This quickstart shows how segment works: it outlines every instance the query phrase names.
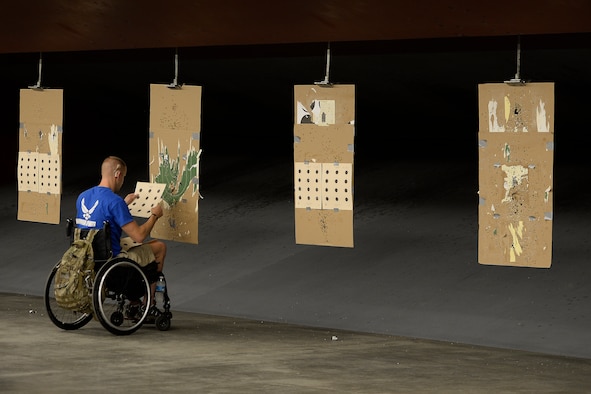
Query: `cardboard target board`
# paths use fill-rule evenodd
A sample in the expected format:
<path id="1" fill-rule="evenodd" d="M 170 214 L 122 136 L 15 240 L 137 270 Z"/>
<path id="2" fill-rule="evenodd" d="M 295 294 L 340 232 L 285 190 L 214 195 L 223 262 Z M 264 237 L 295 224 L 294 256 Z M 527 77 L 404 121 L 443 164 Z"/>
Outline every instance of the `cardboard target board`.
<path id="1" fill-rule="evenodd" d="M 554 129 L 554 83 L 531 83 L 516 86 L 499 83 L 479 85 L 479 209 L 478 260 L 480 264 L 547 268 L 551 266 L 552 253 L 553 183 Z"/>
<path id="2" fill-rule="evenodd" d="M 156 223 L 152 231 L 152 236 L 162 239 L 198 244 L 199 167 L 200 161 L 201 103 L 201 86 L 184 86 L 172 89 L 167 85 L 151 84 L 150 88 L 149 161 L 150 183 L 165 184 L 162 196 L 164 216 Z"/>
<path id="3" fill-rule="evenodd" d="M 21 89 L 20 95 L 19 146 L 17 169 L 18 199 L 18 220 L 54 224 L 59 224 L 62 186 L 62 167 L 61 163 L 63 108 L 63 91 L 58 89 L 45 89 L 41 90 Z"/>
<path id="4" fill-rule="evenodd" d="M 295 228 L 296 244 L 347 247 L 353 247 L 353 194 L 355 114 L 355 85 L 333 85 L 329 87 L 314 85 L 297 85 L 294 89 L 295 118 L 294 131 L 294 186 Z"/>

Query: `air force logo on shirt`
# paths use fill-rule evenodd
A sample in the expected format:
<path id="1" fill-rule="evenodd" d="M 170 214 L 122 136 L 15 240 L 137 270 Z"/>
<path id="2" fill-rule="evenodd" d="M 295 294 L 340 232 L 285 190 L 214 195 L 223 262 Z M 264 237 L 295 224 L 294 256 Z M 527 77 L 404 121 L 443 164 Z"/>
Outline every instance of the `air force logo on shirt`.
<path id="1" fill-rule="evenodd" d="M 96 221 L 90 220 L 89 220 L 99 203 L 98 199 L 90 209 L 86 207 L 84 198 L 82 198 L 81 203 L 81 209 L 83 213 L 83 218 L 76 218 L 76 224 L 82 225 L 88 227 L 96 227 Z"/>

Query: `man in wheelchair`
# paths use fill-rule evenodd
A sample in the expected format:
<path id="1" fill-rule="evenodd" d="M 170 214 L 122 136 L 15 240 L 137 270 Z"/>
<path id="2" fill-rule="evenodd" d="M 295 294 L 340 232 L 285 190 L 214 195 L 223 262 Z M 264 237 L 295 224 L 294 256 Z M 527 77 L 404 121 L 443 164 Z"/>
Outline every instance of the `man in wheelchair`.
<path id="1" fill-rule="evenodd" d="M 102 229 L 103 223 L 108 222 L 110 226 L 111 244 L 114 257 L 126 257 L 136 262 L 145 269 L 150 283 L 152 295 L 151 299 L 154 300 L 155 282 L 162 271 L 166 252 L 166 244 L 160 240 L 152 239 L 144 243 L 149 236 L 156 222 L 163 214 L 162 206 L 158 205 L 151 209 L 151 216 L 141 225 L 136 222 L 130 212 L 128 207 L 138 196 L 132 192 L 123 198 L 117 194 L 121 189 L 127 172 L 127 165 L 121 158 L 110 156 L 103 161 L 101 168 L 101 179 L 98 185 L 84 191 L 78 196 L 76 204 L 77 213 L 75 222 L 77 227 L 84 229 Z M 122 242 L 122 235 L 123 231 L 134 242 L 133 246 L 122 248 L 122 244 L 127 244 L 131 242 Z M 155 316 L 160 313 L 153 301 L 150 309 L 149 316 Z"/>

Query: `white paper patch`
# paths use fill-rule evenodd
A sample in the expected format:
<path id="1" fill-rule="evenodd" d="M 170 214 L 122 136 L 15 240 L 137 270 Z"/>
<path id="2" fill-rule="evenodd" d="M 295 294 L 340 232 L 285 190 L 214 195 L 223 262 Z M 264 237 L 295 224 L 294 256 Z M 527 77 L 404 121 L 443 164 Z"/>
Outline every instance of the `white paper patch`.
<path id="1" fill-rule="evenodd" d="M 134 200 L 129 206 L 130 211 L 133 216 L 147 218 L 151 216 L 151 209 L 161 201 L 166 184 L 142 182 L 137 182 L 135 192 L 139 197 Z"/>

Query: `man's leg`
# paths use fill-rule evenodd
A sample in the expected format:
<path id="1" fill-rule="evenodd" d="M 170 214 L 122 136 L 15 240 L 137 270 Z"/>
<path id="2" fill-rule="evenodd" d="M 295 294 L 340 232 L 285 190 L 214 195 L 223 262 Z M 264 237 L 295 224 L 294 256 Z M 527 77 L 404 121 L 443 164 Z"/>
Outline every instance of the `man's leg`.
<path id="1" fill-rule="evenodd" d="M 166 256 L 166 245 L 164 242 L 157 240 L 151 240 L 148 244 L 151 248 L 154 255 L 154 259 L 157 265 L 157 273 L 161 273 L 163 269 L 164 260 Z M 155 305 L 155 297 L 154 299 L 155 294 L 156 282 L 152 283 L 151 282 L 152 299 L 153 301 L 152 305 Z"/>
<path id="2" fill-rule="evenodd" d="M 166 245 L 164 242 L 157 240 L 152 240 L 148 243 L 151 248 L 155 258 L 155 260 L 158 265 L 157 272 L 162 272 L 167 249 Z"/>
<path id="3" fill-rule="evenodd" d="M 157 240 L 152 240 L 147 243 L 132 248 L 127 251 L 125 255 L 136 262 L 143 267 L 155 262 L 157 266 L 156 271 L 158 273 L 162 272 L 164 259 L 166 255 L 166 245 L 164 242 Z M 151 291 L 152 305 L 156 304 L 154 300 L 157 276 L 150 284 Z"/>

